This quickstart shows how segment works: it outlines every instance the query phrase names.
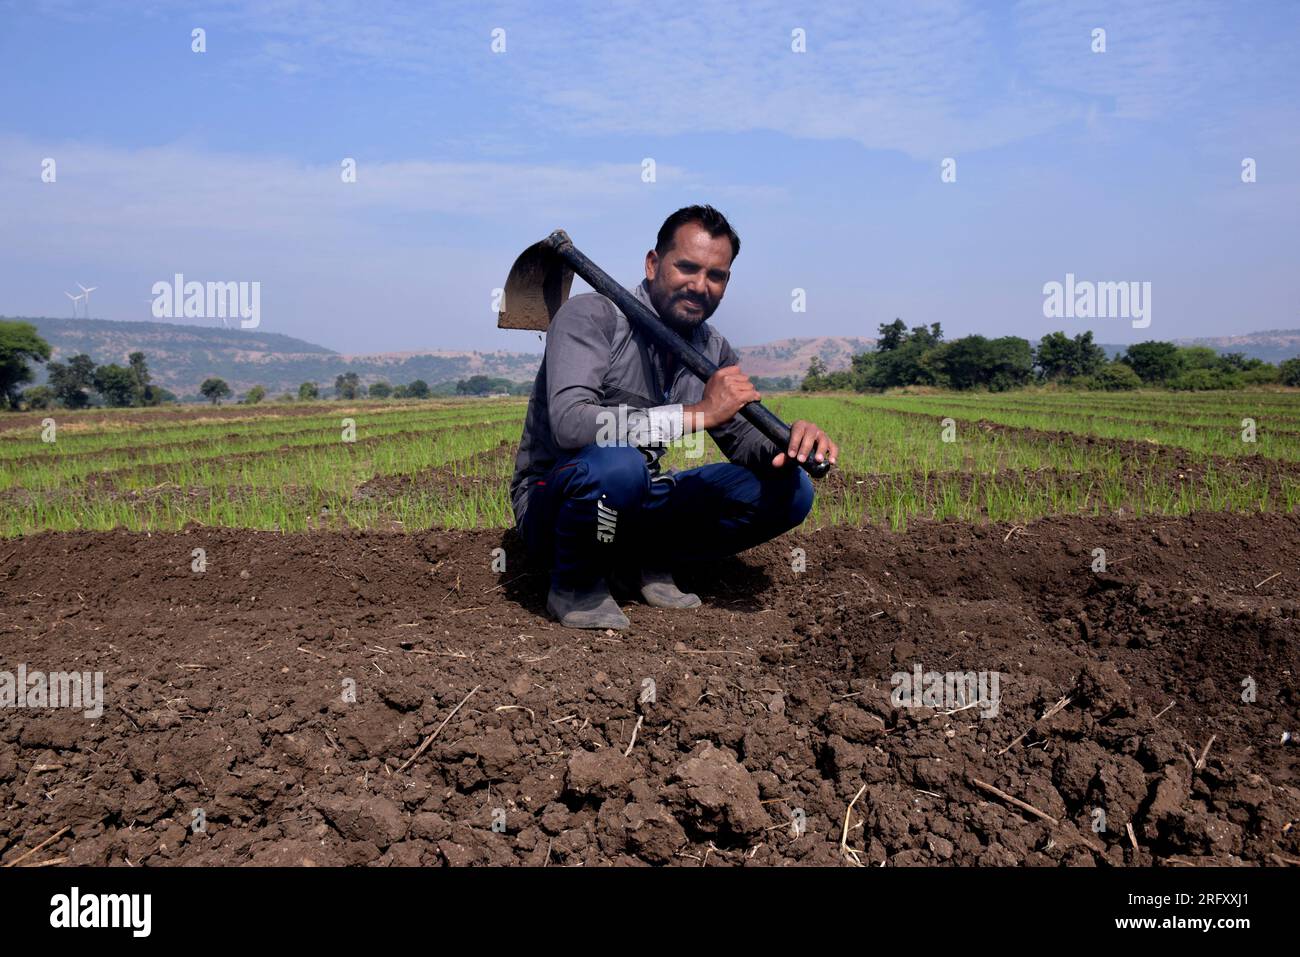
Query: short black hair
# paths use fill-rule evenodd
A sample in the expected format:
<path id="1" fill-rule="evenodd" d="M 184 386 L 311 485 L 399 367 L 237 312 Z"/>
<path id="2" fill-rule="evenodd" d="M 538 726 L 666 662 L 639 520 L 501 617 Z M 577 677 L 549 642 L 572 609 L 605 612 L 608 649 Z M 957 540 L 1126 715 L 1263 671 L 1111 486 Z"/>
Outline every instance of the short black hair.
<path id="1" fill-rule="evenodd" d="M 694 222 L 700 224 L 714 238 L 726 235 L 730 241 L 732 249 L 732 262 L 737 257 L 740 250 L 740 239 L 724 215 L 710 205 L 692 205 L 680 209 L 673 213 L 665 220 L 658 233 L 655 250 L 659 256 L 665 255 L 672 247 L 677 229 L 684 224 Z"/>

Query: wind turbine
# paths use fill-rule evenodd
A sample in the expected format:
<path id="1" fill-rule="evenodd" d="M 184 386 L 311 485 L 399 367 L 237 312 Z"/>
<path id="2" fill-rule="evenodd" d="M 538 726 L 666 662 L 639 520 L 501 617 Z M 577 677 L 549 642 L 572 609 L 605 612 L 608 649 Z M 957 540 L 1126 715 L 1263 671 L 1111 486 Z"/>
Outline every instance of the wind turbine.
<path id="1" fill-rule="evenodd" d="M 99 287 L 84 287 L 78 280 L 77 284 L 82 291 L 85 301 L 85 318 L 89 319 L 89 294 Z"/>
<path id="2" fill-rule="evenodd" d="M 83 296 L 78 296 L 65 292 L 65 295 L 72 301 L 74 313 L 73 318 L 77 318 L 77 302 L 85 297 Z"/>

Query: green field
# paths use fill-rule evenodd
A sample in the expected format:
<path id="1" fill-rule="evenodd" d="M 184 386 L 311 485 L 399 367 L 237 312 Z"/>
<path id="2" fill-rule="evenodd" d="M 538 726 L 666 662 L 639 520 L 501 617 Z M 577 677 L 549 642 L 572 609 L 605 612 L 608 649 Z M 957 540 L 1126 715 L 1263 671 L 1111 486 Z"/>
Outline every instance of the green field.
<path id="1" fill-rule="evenodd" d="M 261 529 L 503 527 L 513 524 L 507 490 L 527 400 L 491 399 L 293 404 L 50 413 L 52 434 L 42 413 L 16 414 L 0 420 L 0 534 L 11 536 L 47 530 L 180 528 L 188 523 Z M 1048 514 L 1183 514 L 1193 510 L 1288 511 L 1300 504 L 1300 392 L 1273 391 L 1182 394 L 1157 391 L 1105 394 L 1043 390 L 995 394 L 779 395 L 768 403 L 785 420 L 809 419 L 824 427 L 841 445 L 840 467 L 819 485 L 812 525 L 882 523 L 899 529 L 915 518 L 1020 521 Z M 711 441 L 702 457 L 690 458 L 684 448 L 670 450 L 666 463 L 683 469 L 720 459 Z M 1246 419 L 1254 422 L 1253 442 L 1242 437 Z"/>

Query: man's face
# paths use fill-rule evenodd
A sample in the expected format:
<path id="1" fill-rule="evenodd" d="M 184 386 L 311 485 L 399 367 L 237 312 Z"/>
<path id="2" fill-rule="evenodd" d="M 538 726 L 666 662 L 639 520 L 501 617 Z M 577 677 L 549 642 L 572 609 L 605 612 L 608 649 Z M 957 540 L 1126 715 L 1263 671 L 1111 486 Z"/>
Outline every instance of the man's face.
<path id="1" fill-rule="evenodd" d="M 712 315 L 720 303 L 730 276 L 732 253 L 731 243 L 726 235 L 713 237 L 698 223 L 689 222 L 678 227 L 672 247 L 661 257 L 652 249 L 646 256 L 646 275 L 651 299 L 661 317 L 670 324 L 686 330 L 693 329 Z"/>

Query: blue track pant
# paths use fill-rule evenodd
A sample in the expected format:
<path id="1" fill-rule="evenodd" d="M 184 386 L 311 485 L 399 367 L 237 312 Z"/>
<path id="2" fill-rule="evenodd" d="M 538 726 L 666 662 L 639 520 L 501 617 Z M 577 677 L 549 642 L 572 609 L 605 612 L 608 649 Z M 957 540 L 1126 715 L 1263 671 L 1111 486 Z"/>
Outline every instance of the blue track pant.
<path id="1" fill-rule="evenodd" d="M 519 530 L 530 554 L 552 565 L 552 584 L 565 588 L 588 587 L 623 561 L 644 566 L 667 568 L 675 563 L 716 559 L 748 549 L 799 525 L 810 511 L 814 495 L 810 476 L 795 464 L 758 473 L 731 463 L 712 464 L 652 480 L 643 455 L 636 447 L 591 445 L 566 455 L 532 488 Z"/>

